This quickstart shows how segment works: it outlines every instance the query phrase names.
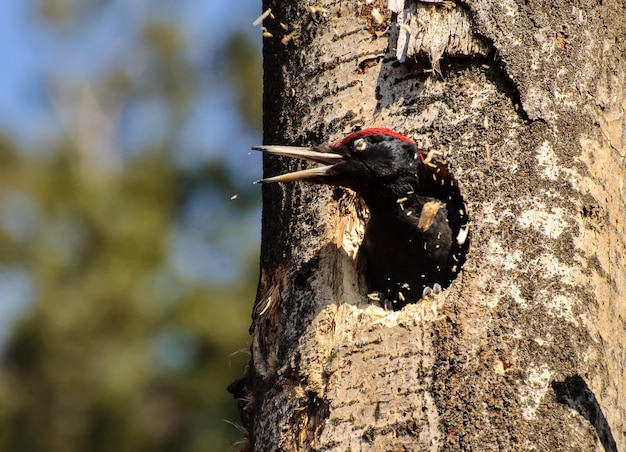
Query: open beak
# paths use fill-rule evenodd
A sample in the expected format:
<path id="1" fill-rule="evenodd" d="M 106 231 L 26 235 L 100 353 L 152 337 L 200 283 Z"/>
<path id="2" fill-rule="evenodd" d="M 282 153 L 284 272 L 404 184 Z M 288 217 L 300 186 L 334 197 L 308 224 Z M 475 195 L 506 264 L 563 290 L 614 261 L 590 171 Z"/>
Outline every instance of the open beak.
<path id="1" fill-rule="evenodd" d="M 250 149 L 263 152 L 269 154 L 284 156 L 325 164 L 325 166 L 311 168 L 262 179 L 254 182 L 255 183 L 285 182 L 302 180 L 329 175 L 329 172 L 334 165 L 344 159 L 343 155 L 329 152 L 321 152 L 309 147 L 302 147 L 280 146 L 271 145 L 269 146 L 255 146 Z"/>

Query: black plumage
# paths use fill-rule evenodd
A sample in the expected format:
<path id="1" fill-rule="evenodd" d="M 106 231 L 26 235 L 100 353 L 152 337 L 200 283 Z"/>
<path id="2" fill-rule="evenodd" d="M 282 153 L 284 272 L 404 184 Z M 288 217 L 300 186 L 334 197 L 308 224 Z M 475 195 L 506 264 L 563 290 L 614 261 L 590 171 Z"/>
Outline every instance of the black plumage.
<path id="1" fill-rule="evenodd" d="M 420 299 L 433 288 L 446 288 L 456 276 L 463 262 L 467 246 L 467 214 L 456 182 L 444 164 L 420 153 L 413 141 L 389 129 L 362 129 L 332 144 L 308 148 L 298 148 L 279 146 L 263 146 L 252 148 L 269 153 L 300 158 L 326 164 L 316 167 L 264 179 L 259 182 L 282 182 L 298 180 L 350 188 L 362 197 L 370 212 L 370 216 L 358 258 L 363 261 L 369 290 L 382 293 L 381 302 L 396 309 Z"/>

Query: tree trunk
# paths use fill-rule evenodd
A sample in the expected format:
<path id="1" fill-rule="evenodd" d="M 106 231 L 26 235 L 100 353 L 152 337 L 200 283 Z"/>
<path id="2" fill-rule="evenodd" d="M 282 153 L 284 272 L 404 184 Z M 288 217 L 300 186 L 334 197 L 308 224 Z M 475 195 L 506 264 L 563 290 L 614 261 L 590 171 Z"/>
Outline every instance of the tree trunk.
<path id="1" fill-rule="evenodd" d="M 471 220 L 471 247 L 459 276 L 446 291 L 396 312 L 386 311 L 371 301 L 354 262 L 366 216 L 361 202 L 347 190 L 297 183 L 264 186 L 260 284 L 251 327 L 251 360 L 246 378 L 230 388 L 238 396 L 250 447 L 255 450 L 542 450 L 626 450 L 626 209 L 624 180 L 626 147 L 626 12 L 623 2 L 484 0 L 456 3 L 393 1 L 399 13 L 391 13 L 386 2 L 265 0 L 263 8 L 271 8 L 264 45 L 265 143 L 298 145 L 330 142 L 359 127 L 385 126 L 414 138 L 421 149 L 444 152 L 461 189 Z M 266 156 L 266 175 L 284 173 L 293 162 Z"/>

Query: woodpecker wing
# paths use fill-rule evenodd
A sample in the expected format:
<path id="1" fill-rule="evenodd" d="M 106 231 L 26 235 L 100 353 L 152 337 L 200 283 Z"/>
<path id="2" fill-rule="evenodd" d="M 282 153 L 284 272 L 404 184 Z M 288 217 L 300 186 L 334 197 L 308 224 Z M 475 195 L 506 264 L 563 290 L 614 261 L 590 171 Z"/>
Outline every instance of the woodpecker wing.
<path id="1" fill-rule="evenodd" d="M 270 145 L 268 146 L 255 146 L 250 149 L 263 152 L 267 154 L 277 155 L 300 159 L 325 164 L 325 166 L 311 168 L 266 178 L 253 182 L 256 183 L 285 182 L 303 180 L 327 175 L 329 171 L 335 163 L 344 160 L 345 156 L 330 152 L 321 152 L 310 147 L 296 147 L 286 146 Z"/>

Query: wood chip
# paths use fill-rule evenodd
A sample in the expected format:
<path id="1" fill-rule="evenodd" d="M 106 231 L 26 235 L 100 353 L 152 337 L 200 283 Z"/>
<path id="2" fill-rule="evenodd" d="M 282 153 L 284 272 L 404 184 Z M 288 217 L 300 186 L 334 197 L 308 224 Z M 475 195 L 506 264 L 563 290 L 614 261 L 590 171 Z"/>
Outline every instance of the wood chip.
<path id="1" fill-rule="evenodd" d="M 292 31 L 292 32 L 286 35 L 281 39 L 281 43 L 284 45 L 286 44 L 295 36 L 296 32 L 297 31 Z"/>
<path id="2" fill-rule="evenodd" d="M 424 204 L 420 217 L 419 221 L 418 226 L 422 231 L 426 231 L 431 227 L 433 223 L 435 218 L 441 207 L 441 203 L 437 201 L 431 201 Z"/>
<path id="3" fill-rule="evenodd" d="M 373 8 L 371 12 L 371 14 L 374 19 L 378 24 L 382 24 L 384 21 L 384 16 L 383 16 L 378 8 Z"/>
<path id="4" fill-rule="evenodd" d="M 267 18 L 271 13 L 271 8 L 269 8 L 264 12 L 252 23 L 255 27 L 261 24 L 265 18 Z"/>
<path id="5" fill-rule="evenodd" d="M 466 225 L 460 229 L 456 239 L 459 245 L 463 245 L 467 239 L 469 231 L 469 227 L 470 226 Z"/>

